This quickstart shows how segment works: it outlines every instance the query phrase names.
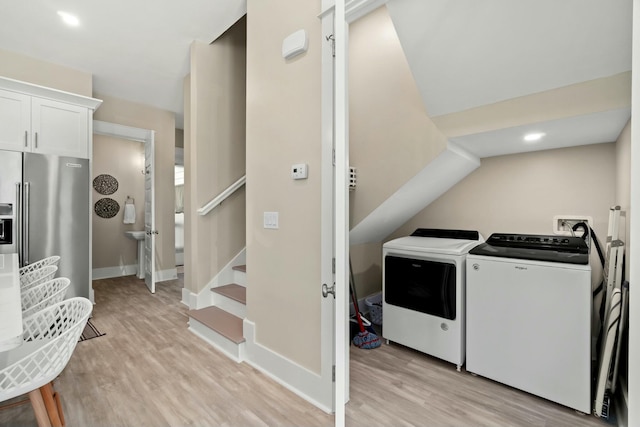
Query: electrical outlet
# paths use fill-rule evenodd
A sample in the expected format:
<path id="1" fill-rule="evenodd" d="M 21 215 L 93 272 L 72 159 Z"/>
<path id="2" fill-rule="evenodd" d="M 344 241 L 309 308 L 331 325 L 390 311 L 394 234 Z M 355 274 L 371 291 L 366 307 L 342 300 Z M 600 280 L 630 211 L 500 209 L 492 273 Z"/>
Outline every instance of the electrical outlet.
<path id="1" fill-rule="evenodd" d="M 552 228 L 555 235 L 560 235 L 571 236 L 572 234 L 571 230 L 573 225 L 580 222 L 584 222 L 588 224 L 589 227 L 593 227 L 593 221 L 592 217 L 585 215 L 557 215 L 553 217 L 553 224 Z"/>

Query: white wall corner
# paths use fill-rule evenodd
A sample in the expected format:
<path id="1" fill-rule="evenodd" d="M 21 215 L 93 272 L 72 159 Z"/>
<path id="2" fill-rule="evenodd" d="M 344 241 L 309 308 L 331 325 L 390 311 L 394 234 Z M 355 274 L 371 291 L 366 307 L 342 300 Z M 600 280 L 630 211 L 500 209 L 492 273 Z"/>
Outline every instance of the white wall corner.
<path id="1" fill-rule="evenodd" d="M 325 412 L 332 413 L 332 396 L 323 392 L 322 378 L 317 374 L 262 345 L 255 340 L 255 334 L 256 324 L 244 318 L 243 331 L 246 340 L 245 345 L 244 361 L 299 396 Z"/>
<path id="2" fill-rule="evenodd" d="M 381 241 L 390 234 L 455 185 L 480 166 L 480 158 L 450 141 L 445 149 L 441 153 L 374 210 L 351 230 L 349 236 L 350 244 L 354 245 Z"/>

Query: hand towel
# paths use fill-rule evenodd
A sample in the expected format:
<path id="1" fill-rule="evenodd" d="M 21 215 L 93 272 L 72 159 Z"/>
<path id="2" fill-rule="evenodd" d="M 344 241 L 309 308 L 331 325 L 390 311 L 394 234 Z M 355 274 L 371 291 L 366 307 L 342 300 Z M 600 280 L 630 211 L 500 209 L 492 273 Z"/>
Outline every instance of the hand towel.
<path id="1" fill-rule="evenodd" d="M 136 215 L 135 210 L 135 205 L 132 203 L 125 203 L 124 208 L 124 224 L 134 224 L 135 222 Z"/>

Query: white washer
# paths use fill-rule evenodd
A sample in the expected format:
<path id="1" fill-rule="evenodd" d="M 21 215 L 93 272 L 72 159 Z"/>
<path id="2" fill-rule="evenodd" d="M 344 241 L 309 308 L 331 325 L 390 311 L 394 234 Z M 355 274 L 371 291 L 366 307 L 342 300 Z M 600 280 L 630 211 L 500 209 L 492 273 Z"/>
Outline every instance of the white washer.
<path id="1" fill-rule="evenodd" d="M 465 360 L 465 269 L 466 257 L 469 250 L 484 241 L 477 231 L 418 229 L 412 235 L 387 242 L 383 246 L 383 338 L 426 353 L 455 364 L 459 371 Z"/>
<path id="2" fill-rule="evenodd" d="M 473 249 L 467 257 L 467 351 L 466 370 L 567 406 L 586 413 L 591 413 L 591 269 L 588 263 L 588 249 L 582 239 L 547 236 L 493 234 L 485 243 Z"/>

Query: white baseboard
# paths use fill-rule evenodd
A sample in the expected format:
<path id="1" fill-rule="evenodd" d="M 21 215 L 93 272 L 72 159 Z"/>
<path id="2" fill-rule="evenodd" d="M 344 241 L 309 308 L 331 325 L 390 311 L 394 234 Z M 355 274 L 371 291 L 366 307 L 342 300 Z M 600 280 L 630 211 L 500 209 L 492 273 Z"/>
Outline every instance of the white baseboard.
<path id="1" fill-rule="evenodd" d="M 184 264 L 184 252 L 182 251 L 176 251 L 175 254 L 175 262 L 177 266 L 185 265 Z"/>
<path id="2" fill-rule="evenodd" d="M 317 374 L 260 344 L 255 341 L 255 324 L 244 318 L 243 331 L 245 339 L 245 362 L 320 409 L 330 414 L 332 413 L 331 393 L 327 396 L 323 391 L 322 378 Z"/>
<path id="3" fill-rule="evenodd" d="M 244 358 L 244 353 L 245 343 L 236 344 L 193 318 L 190 318 L 188 330 L 196 335 L 213 347 L 224 354 L 231 359 L 238 363 L 242 362 Z"/>
<path id="4" fill-rule="evenodd" d="M 188 307 L 194 307 L 196 303 L 197 298 L 197 294 L 195 294 L 188 290 L 187 288 L 183 287 L 182 290 L 182 298 L 181 302 Z"/>
<path id="5" fill-rule="evenodd" d="M 160 282 L 177 279 L 177 270 L 175 267 L 166 270 L 162 270 L 156 271 L 156 282 Z"/>
<path id="6" fill-rule="evenodd" d="M 92 271 L 92 280 L 96 280 L 109 278 L 126 276 L 133 275 L 137 274 L 137 263 L 132 265 L 116 266 L 112 267 L 98 268 L 94 268 Z"/>
<path id="7" fill-rule="evenodd" d="M 137 264 L 132 265 L 118 266 L 92 269 L 92 280 L 96 280 L 110 278 L 128 276 L 137 274 Z M 177 279 L 177 271 L 176 267 L 171 269 L 158 271 L 156 273 L 156 281 L 159 282 Z"/>
<path id="8" fill-rule="evenodd" d="M 211 288 L 225 285 L 234 282 L 234 270 L 231 268 L 236 265 L 241 265 L 246 263 L 246 248 L 243 248 L 232 260 L 227 263 L 219 273 L 210 280 L 207 284 L 196 296 L 195 300 L 191 299 L 194 305 L 190 305 L 190 309 L 198 309 L 209 306 L 213 304 Z"/>

